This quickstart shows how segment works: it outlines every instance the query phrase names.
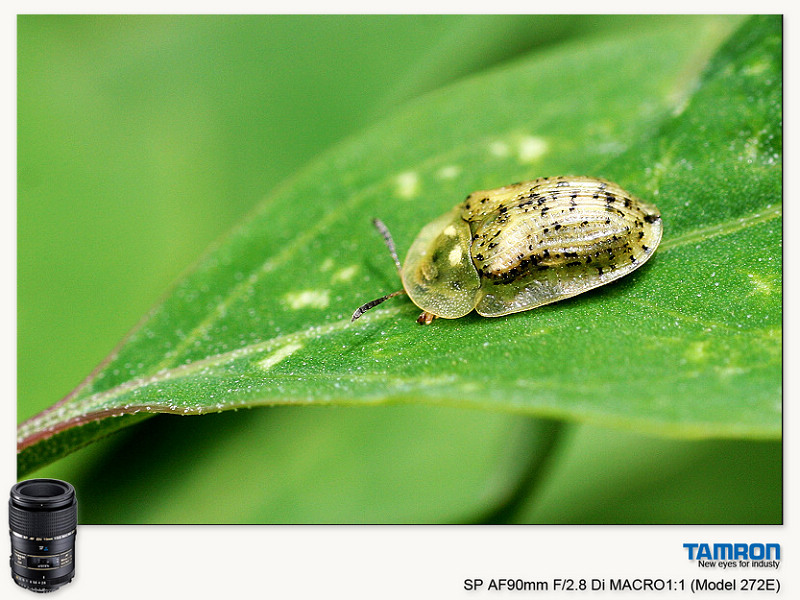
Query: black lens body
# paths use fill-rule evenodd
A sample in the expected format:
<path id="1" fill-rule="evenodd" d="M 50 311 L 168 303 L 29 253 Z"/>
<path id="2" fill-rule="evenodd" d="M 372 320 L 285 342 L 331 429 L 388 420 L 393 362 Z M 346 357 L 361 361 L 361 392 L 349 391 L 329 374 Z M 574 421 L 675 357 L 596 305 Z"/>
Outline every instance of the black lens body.
<path id="1" fill-rule="evenodd" d="M 73 486 L 66 482 L 54 479 L 32 479 L 15 484 L 11 489 L 9 503 L 9 521 L 12 552 L 10 561 L 13 580 L 20 586 L 38 592 L 51 592 L 70 582 L 74 578 L 75 564 L 75 543 L 77 523 L 77 502 Z"/>

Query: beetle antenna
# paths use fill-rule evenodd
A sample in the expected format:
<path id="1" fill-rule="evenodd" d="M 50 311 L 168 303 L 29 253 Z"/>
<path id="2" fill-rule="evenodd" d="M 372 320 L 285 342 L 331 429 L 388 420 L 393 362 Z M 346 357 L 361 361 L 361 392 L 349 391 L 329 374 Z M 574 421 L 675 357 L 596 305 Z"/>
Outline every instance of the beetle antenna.
<path id="1" fill-rule="evenodd" d="M 381 234 L 389 250 L 399 275 L 402 280 L 402 268 L 398 258 L 394 242 L 390 232 L 384 223 L 377 218 L 373 218 L 372 223 Z M 406 293 L 405 289 L 401 289 L 366 303 L 358 308 L 352 315 L 351 323 L 359 318 L 368 310 L 380 304 L 393 297 Z"/>
<path id="2" fill-rule="evenodd" d="M 395 243 L 394 245 L 393 239 L 388 229 L 384 223 L 377 218 L 373 218 L 372 223 L 382 235 L 394 261 L 397 270 L 400 275 L 402 272 L 402 268 L 396 252 Z"/>
<path id="3" fill-rule="evenodd" d="M 352 314 L 351 323 L 360 317 L 368 310 L 380 304 L 389 299 L 402 294 L 406 294 L 405 290 L 399 290 L 394 292 L 377 299 L 371 301 L 361 306 Z"/>

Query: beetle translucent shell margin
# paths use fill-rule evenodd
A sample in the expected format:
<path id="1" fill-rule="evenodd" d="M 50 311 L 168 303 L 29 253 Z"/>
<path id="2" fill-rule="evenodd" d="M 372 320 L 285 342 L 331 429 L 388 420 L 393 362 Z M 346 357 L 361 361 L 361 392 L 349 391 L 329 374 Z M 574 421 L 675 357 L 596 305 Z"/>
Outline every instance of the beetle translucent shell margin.
<path id="1" fill-rule="evenodd" d="M 580 294 L 623 277 L 641 266 L 652 256 L 661 240 L 663 228 L 661 216 L 656 206 L 636 198 L 616 184 L 599 178 L 561 176 L 540 178 L 495 189 L 473 192 L 461 203 L 423 228 L 413 243 L 401 267 L 388 229 L 378 220 L 373 221 L 383 235 L 401 277 L 403 289 L 367 303 L 357 309 L 352 316 L 353 322 L 371 308 L 392 297 L 405 293 L 423 312 L 417 322 L 428 324 L 436 317 L 451 319 L 463 317 L 473 310 L 484 317 L 496 317 L 528 310 Z"/>

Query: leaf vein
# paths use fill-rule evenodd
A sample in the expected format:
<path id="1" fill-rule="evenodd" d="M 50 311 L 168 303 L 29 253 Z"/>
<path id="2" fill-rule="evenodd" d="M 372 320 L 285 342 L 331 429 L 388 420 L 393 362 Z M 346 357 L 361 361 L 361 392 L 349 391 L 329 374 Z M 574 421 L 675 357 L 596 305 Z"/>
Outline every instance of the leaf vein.
<path id="1" fill-rule="evenodd" d="M 750 227 L 763 223 L 782 216 L 782 207 L 779 205 L 774 207 L 770 207 L 751 215 L 726 221 L 689 231 L 679 236 L 666 240 L 661 244 L 660 251 L 665 252 L 694 243 L 705 241 L 714 237 L 729 235 Z"/>

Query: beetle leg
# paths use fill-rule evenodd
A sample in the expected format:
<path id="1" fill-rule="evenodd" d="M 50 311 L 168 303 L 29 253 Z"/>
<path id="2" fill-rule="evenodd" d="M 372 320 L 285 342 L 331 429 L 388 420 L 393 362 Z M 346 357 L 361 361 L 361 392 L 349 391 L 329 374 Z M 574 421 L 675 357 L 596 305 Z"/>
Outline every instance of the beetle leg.
<path id="1" fill-rule="evenodd" d="M 421 325 L 430 325 L 437 316 L 426 311 L 423 311 L 417 319 L 417 323 Z"/>

